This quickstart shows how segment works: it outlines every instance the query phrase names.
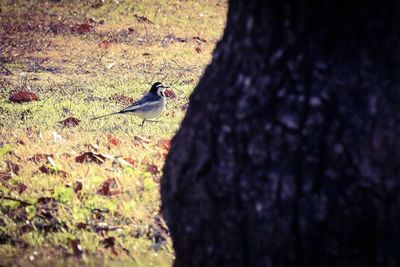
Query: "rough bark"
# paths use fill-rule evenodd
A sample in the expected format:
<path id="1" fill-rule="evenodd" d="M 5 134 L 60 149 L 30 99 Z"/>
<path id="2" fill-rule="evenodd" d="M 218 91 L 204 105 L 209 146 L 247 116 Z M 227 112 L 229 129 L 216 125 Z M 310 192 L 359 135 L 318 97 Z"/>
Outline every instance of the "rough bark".
<path id="1" fill-rule="evenodd" d="M 216 47 L 212 61 L 190 98 L 190 105 L 179 131 L 173 139 L 171 150 L 167 158 L 161 186 L 162 210 L 170 229 L 176 254 L 175 266 L 228 266 L 400 266 L 400 115 L 400 7 L 397 1 L 279 1 L 231 0 L 229 4 L 227 24 L 223 37 Z"/>

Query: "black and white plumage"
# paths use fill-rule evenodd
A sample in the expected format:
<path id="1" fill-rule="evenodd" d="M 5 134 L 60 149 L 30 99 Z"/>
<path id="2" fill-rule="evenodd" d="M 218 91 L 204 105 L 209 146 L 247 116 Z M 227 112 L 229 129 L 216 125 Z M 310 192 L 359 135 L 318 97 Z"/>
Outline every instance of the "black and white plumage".
<path id="1" fill-rule="evenodd" d="M 160 82 L 155 82 L 152 86 L 150 90 L 144 97 L 137 101 L 133 103 L 129 106 L 117 112 L 112 113 L 97 117 L 91 119 L 94 120 L 112 115 L 123 114 L 129 114 L 134 115 L 143 119 L 142 126 L 146 120 L 152 119 L 158 117 L 162 113 L 165 108 L 166 102 L 166 98 L 164 94 L 165 89 L 169 87 L 164 85 Z"/>

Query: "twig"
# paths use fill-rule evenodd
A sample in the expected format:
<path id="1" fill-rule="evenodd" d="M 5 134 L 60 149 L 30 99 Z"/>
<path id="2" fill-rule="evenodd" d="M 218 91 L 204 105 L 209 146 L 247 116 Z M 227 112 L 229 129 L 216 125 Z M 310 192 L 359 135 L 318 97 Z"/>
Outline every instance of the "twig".
<path id="1" fill-rule="evenodd" d="M 102 58 L 109 52 L 107 50 L 103 50 L 105 51 L 102 51 L 101 56 L 100 54 L 99 62 L 101 62 Z"/>
<path id="2" fill-rule="evenodd" d="M 7 72 L 6 75 L 12 75 L 12 72 L 2 64 L 0 64 L 0 67 Z"/>
<path id="3" fill-rule="evenodd" d="M 24 205 L 26 206 L 30 206 L 34 205 L 34 204 L 27 202 L 23 200 L 17 199 L 12 197 L 2 196 L 0 194 L 0 198 L 2 199 L 14 201 L 19 202 L 19 203 Z"/>
<path id="4" fill-rule="evenodd" d="M 161 7 L 162 6 L 158 5 L 156 10 L 154 16 L 153 22 L 156 23 L 156 19 L 159 11 L 161 8 Z"/>

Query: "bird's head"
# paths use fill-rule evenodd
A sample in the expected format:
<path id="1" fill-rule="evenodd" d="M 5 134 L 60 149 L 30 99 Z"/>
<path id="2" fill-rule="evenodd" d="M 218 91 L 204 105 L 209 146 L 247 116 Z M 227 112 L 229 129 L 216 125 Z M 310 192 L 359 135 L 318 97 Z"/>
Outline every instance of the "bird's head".
<path id="1" fill-rule="evenodd" d="M 157 95 L 161 97 L 165 97 L 164 92 L 166 88 L 170 88 L 169 87 L 165 85 L 160 82 L 157 82 L 153 84 L 150 90 L 150 92 Z"/>

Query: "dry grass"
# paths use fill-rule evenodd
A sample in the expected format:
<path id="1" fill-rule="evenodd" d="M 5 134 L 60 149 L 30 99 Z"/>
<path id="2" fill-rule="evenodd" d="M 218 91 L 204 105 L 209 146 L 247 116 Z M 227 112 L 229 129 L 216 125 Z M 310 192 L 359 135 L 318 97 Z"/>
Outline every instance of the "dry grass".
<path id="1" fill-rule="evenodd" d="M 179 126 L 189 96 L 211 58 L 212 51 L 223 30 L 226 10 L 226 1 L 152 1 L 95 0 L 84 4 L 80 1 L 22 1 L 0 0 L 0 198 L 0 265 L 5 266 L 104 266 L 169 266 L 173 258 L 171 244 L 165 224 L 159 216 L 159 182 L 169 140 Z M 114 96 L 119 95 L 139 99 L 154 81 L 162 81 L 171 85 L 176 97 L 168 99 L 167 109 L 157 123 L 147 123 L 143 130 L 139 127 L 140 118 L 117 116 L 92 122 L 90 118 L 120 109 L 126 105 Z M 11 93 L 24 90 L 36 93 L 41 100 L 22 104 L 12 103 L 8 99 Z M 95 152 L 107 156 L 103 163 L 78 163 L 76 158 L 86 152 Z M 80 124 L 74 127 L 64 127 L 57 122 L 71 116 L 80 119 Z M 37 161 L 29 159 L 38 154 L 51 155 Z M 81 29 L 90 25 L 89 31 L 80 34 Z M 143 22 L 142 15 L 151 22 Z"/>

